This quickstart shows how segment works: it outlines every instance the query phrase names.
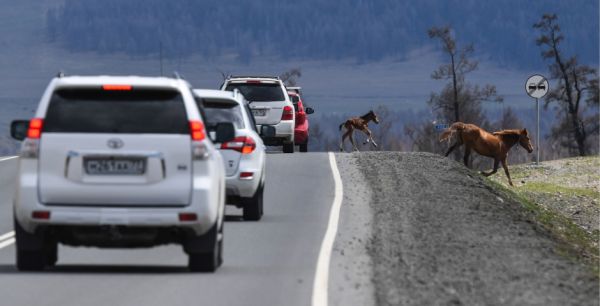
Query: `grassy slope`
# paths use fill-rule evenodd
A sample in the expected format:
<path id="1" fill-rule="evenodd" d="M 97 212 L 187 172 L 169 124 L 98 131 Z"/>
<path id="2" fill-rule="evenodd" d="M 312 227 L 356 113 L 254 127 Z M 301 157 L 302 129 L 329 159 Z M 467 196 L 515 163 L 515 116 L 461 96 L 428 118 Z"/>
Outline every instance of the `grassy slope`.
<path id="1" fill-rule="evenodd" d="M 600 156 L 581 158 L 573 158 L 556 161 L 544 162 L 538 167 L 531 165 L 518 165 L 510 167 L 511 175 L 517 187 L 509 187 L 504 173 L 493 176 L 486 181 L 505 196 L 520 201 L 531 219 L 540 227 L 562 242 L 558 252 L 577 260 L 581 260 L 589 265 L 596 274 L 600 274 L 599 261 L 599 246 L 600 232 L 598 228 L 598 215 L 600 195 Z M 577 220 L 574 216 L 587 213 L 588 223 Z"/>

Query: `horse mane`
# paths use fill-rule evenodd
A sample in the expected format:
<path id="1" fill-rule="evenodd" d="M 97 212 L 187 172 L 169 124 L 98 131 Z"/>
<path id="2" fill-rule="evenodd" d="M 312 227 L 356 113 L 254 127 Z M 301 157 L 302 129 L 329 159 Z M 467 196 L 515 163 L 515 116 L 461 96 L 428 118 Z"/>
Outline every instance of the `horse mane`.
<path id="1" fill-rule="evenodd" d="M 369 112 L 362 116 L 360 116 L 361 119 L 366 120 L 367 120 L 370 115 L 371 115 L 372 111 L 369 111 Z"/>
<path id="2" fill-rule="evenodd" d="M 516 142 L 517 142 L 521 134 L 521 130 L 517 129 L 507 129 L 499 131 L 498 131 L 491 133 L 495 136 L 497 136 L 504 140 L 510 140 Z"/>

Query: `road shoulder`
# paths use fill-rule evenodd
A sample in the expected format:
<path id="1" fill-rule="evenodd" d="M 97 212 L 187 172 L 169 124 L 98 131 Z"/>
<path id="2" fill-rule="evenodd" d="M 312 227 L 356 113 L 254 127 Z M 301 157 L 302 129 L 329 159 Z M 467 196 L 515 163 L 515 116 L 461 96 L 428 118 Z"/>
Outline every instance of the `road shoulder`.
<path id="1" fill-rule="evenodd" d="M 357 161 L 353 155 L 345 154 L 335 154 L 337 163 L 344 186 L 344 195 L 340 215 L 338 230 L 333 249 L 330 266 L 329 287 L 329 305 L 375 305 L 375 291 L 372 281 L 372 264 L 368 249 L 372 233 L 372 213 L 369 205 L 371 198 L 371 192 L 362 174 L 358 168 Z"/>

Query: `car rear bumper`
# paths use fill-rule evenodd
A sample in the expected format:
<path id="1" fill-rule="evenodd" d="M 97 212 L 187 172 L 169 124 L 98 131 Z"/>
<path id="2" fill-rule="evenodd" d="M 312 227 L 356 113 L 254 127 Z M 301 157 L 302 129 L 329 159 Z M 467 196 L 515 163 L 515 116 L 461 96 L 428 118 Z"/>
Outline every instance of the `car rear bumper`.
<path id="1" fill-rule="evenodd" d="M 226 180 L 226 186 L 227 184 L 226 192 L 227 196 L 237 196 L 247 198 L 251 197 L 254 195 L 260 184 L 260 173 L 255 173 L 252 179 L 240 179 L 239 175 L 228 177 Z"/>
<path id="2" fill-rule="evenodd" d="M 275 127 L 276 133 L 274 137 L 263 138 L 265 145 L 280 145 L 284 142 L 294 142 L 294 127 L 295 125 L 294 120 L 283 120 L 276 124 L 271 126 Z M 257 125 L 257 128 L 259 131 L 262 125 Z"/>

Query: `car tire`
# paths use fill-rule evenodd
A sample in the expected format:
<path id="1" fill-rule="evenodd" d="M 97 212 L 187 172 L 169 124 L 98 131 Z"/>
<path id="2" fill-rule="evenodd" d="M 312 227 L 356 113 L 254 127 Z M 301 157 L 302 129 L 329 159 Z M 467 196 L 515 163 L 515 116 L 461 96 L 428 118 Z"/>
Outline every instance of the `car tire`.
<path id="1" fill-rule="evenodd" d="M 58 244 L 53 241 L 48 243 L 45 250 L 46 252 L 46 266 L 51 267 L 55 266 L 57 261 L 58 261 Z"/>
<path id="2" fill-rule="evenodd" d="M 14 221 L 16 244 L 16 266 L 19 271 L 41 271 L 48 265 L 49 261 L 53 257 L 48 255 L 47 244 L 44 243 L 43 235 L 37 234 L 31 234 L 25 231 L 15 219 Z"/>
<path id="3" fill-rule="evenodd" d="M 220 265 L 222 264 L 223 260 L 222 256 L 223 248 L 223 241 L 222 228 L 217 231 L 213 230 L 208 233 L 210 235 L 217 235 L 214 237 L 197 237 L 191 239 L 206 239 L 208 238 L 214 241 L 214 244 L 209 251 L 199 252 L 188 252 L 188 269 L 192 272 L 215 272 Z M 221 239 L 218 239 L 220 235 Z"/>
<path id="4" fill-rule="evenodd" d="M 307 141 L 304 143 L 299 145 L 299 151 L 302 152 L 308 152 L 308 141 Z"/>
<path id="5" fill-rule="evenodd" d="M 283 152 L 286 153 L 294 153 L 294 143 L 292 142 L 284 142 L 283 145 Z"/>
<path id="6" fill-rule="evenodd" d="M 264 205 L 263 201 L 264 188 L 262 184 L 255 193 L 253 197 L 249 198 L 243 198 L 243 216 L 244 220 L 251 221 L 258 221 L 262 218 Z"/>

